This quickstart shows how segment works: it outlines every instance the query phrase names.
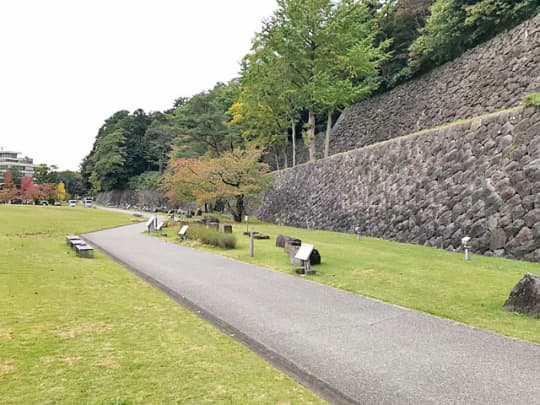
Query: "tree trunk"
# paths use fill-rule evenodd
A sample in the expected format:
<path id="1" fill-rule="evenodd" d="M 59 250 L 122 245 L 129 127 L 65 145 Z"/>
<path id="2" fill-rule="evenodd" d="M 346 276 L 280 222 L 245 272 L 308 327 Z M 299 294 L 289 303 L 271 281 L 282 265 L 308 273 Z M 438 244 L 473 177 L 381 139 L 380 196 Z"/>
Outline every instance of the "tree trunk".
<path id="1" fill-rule="evenodd" d="M 294 119 L 291 118 L 292 139 L 292 167 L 295 167 L 296 165 L 296 125 Z"/>
<path id="2" fill-rule="evenodd" d="M 288 167 L 288 163 L 287 148 L 285 144 L 282 151 L 284 159 L 284 166 L 283 164 L 284 169 L 287 169 Z"/>
<path id="3" fill-rule="evenodd" d="M 236 196 L 236 212 L 233 212 L 233 217 L 236 222 L 241 222 L 242 220 L 243 215 L 245 211 L 244 204 L 244 196 L 245 195 L 241 194 Z"/>
<path id="4" fill-rule="evenodd" d="M 330 109 L 327 113 L 327 123 L 325 136 L 324 153 L 324 158 L 327 158 L 329 155 L 330 137 L 332 126 L 332 112 Z"/>
<path id="5" fill-rule="evenodd" d="M 279 171 L 280 170 L 279 157 L 277 152 L 277 150 L 274 154 L 276 165 L 276 169 Z"/>
<path id="6" fill-rule="evenodd" d="M 315 115 L 313 111 L 309 109 L 308 116 L 308 124 L 307 137 L 309 149 L 309 160 L 311 161 L 315 161 L 316 159 L 316 153 L 315 130 Z"/>

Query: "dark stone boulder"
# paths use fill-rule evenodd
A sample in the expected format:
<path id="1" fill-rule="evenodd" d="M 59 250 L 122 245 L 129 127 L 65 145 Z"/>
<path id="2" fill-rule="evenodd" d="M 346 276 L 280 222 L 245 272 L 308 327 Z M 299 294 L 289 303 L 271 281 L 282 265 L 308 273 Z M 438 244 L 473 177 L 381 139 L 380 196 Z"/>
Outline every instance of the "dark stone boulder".
<path id="1" fill-rule="evenodd" d="M 540 277 L 529 273 L 527 273 L 514 287 L 511 292 L 509 297 L 504 304 L 504 308 L 510 311 L 517 312 L 536 317 L 540 317 Z"/>
<path id="2" fill-rule="evenodd" d="M 279 247 L 284 248 L 286 242 L 289 237 L 284 235 L 278 235 L 276 239 L 276 247 Z"/>
<path id="3" fill-rule="evenodd" d="M 319 252 L 317 249 L 313 249 L 313 250 L 310 256 L 310 264 L 313 265 L 317 265 L 321 264 L 321 257 Z"/>

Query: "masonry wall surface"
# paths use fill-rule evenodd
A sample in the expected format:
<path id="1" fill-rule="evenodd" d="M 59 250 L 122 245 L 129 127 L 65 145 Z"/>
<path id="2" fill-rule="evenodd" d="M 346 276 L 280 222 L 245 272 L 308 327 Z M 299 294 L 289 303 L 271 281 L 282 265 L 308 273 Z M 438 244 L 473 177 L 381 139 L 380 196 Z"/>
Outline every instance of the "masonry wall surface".
<path id="1" fill-rule="evenodd" d="M 363 148 L 335 155 L 329 158 L 275 173 L 273 180 L 273 190 L 267 194 L 259 214 L 259 219 L 296 226 L 350 232 L 358 225 L 364 235 L 449 249 L 459 249 L 462 236 L 471 235 L 474 250 L 480 253 L 536 261 L 540 261 L 540 110 L 529 108 L 500 113 L 422 134 L 400 138 Z"/>

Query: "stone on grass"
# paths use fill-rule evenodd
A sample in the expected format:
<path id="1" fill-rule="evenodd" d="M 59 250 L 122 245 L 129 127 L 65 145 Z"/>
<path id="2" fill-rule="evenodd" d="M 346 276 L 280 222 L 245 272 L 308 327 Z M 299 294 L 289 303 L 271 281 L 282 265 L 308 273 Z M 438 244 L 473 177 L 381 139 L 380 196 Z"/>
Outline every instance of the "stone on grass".
<path id="1" fill-rule="evenodd" d="M 276 247 L 279 247 L 284 248 L 286 242 L 289 237 L 284 235 L 278 235 L 276 239 Z"/>
<path id="2" fill-rule="evenodd" d="M 528 272 L 514 287 L 511 292 L 509 297 L 504 304 L 504 308 L 510 311 L 517 312 L 536 317 L 540 317 L 540 276 L 534 275 Z"/>
<path id="3" fill-rule="evenodd" d="M 313 249 L 313 250 L 310 256 L 310 264 L 313 265 L 317 265 L 321 264 L 321 257 L 319 252 L 317 249 Z"/>

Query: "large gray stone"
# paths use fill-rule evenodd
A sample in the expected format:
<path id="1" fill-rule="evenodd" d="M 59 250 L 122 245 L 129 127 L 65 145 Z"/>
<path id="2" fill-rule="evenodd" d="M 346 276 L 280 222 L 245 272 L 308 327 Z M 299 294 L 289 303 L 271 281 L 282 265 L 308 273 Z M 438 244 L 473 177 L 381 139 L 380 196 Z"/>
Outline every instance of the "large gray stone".
<path id="1" fill-rule="evenodd" d="M 509 297 L 504 304 L 504 308 L 510 311 L 518 312 L 532 316 L 540 317 L 540 277 L 531 273 L 527 273 L 514 287 L 511 292 Z"/>

